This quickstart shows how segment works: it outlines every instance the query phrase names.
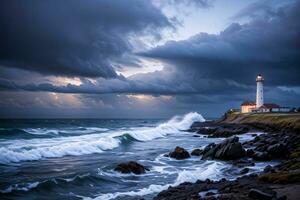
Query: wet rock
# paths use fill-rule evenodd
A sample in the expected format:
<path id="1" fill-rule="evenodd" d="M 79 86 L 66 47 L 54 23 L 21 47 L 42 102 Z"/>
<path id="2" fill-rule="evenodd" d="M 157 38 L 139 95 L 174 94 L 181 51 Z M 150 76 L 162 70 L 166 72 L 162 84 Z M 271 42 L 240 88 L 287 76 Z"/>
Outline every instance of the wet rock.
<path id="1" fill-rule="evenodd" d="M 287 200 L 287 196 L 284 195 L 282 196 L 277 197 L 277 200 Z"/>
<path id="2" fill-rule="evenodd" d="M 205 148 L 204 151 L 202 159 L 214 159 L 229 160 L 233 160 L 241 158 L 245 156 L 245 151 L 242 146 L 240 142 L 238 137 L 231 137 L 216 145 L 210 145 Z"/>
<path id="3" fill-rule="evenodd" d="M 257 189 L 251 189 L 249 192 L 248 196 L 253 199 L 260 200 L 272 200 L 273 196 L 272 194 L 266 193 Z"/>
<path id="4" fill-rule="evenodd" d="M 249 128 L 245 126 L 241 125 L 220 125 L 216 127 L 207 127 L 199 128 L 197 132 L 197 133 L 209 135 L 209 137 L 232 137 L 230 136 L 246 133 L 249 131 Z"/>
<path id="5" fill-rule="evenodd" d="M 177 146 L 174 151 L 169 153 L 169 156 L 172 158 L 176 158 L 174 159 L 180 160 L 185 159 L 190 157 L 190 154 L 185 149 L 178 146 Z"/>
<path id="6" fill-rule="evenodd" d="M 248 157 L 252 157 L 255 153 L 256 152 L 252 149 L 248 149 L 246 152 L 246 154 Z"/>
<path id="7" fill-rule="evenodd" d="M 191 155 L 195 156 L 199 156 L 202 155 L 203 151 L 202 149 L 194 149 L 191 153 Z"/>
<path id="8" fill-rule="evenodd" d="M 241 174 L 247 174 L 249 172 L 249 168 L 245 168 L 241 170 L 240 173 Z"/>
<path id="9" fill-rule="evenodd" d="M 238 167 L 254 166 L 255 164 L 252 160 L 243 158 L 242 159 L 236 160 L 233 162 L 233 165 L 237 166 Z"/>
<path id="10" fill-rule="evenodd" d="M 270 160 L 270 157 L 268 153 L 266 152 L 255 152 L 252 157 L 254 160 L 261 161 L 265 161 Z"/>
<path id="11" fill-rule="evenodd" d="M 275 172 L 275 171 L 272 166 L 269 165 L 264 168 L 264 172 L 267 173 L 271 172 L 271 173 Z"/>
<path id="12" fill-rule="evenodd" d="M 147 172 L 145 171 L 149 171 L 149 169 L 142 165 L 136 162 L 132 161 L 130 161 L 130 162 L 118 164 L 116 168 L 113 170 L 123 173 L 128 173 L 141 174 Z"/>
<path id="13" fill-rule="evenodd" d="M 286 155 L 287 150 L 286 145 L 285 145 L 281 143 L 280 144 L 276 144 L 272 145 L 267 148 L 267 152 L 274 157 L 281 157 Z"/>

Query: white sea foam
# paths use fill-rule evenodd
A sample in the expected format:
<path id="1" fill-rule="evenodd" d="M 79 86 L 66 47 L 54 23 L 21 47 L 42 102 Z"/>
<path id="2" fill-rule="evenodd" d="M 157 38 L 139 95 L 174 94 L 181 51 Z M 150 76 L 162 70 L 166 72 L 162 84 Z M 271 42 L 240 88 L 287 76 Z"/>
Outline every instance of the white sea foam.
<path id="1" fill-rule="evenodd" d="M 165 190 L 170 186 L 176 186 L 184 182 L 195 182 L 198 180 L 204 180 L 208 177 L 213 180 L 215 180 L 219 178 L 217 174 L 219 174 L 218 172 L 222 169 L 226 167 L 226 166 L 221 163 L 216 162 L 212 161 L 205 161 L 207 162 L 203 165 L 207 167 L 200 167 L 189 171 L 187 170 L 179 171 L 178 174 L 177 178 L 173 184 L 159 185 L 157 185 L 153 184 L 146 188 L 143 188 L 135 191 L 123 192 L 110 193 L 99 195 L 98 197 L 94 198 L 87 197 L 83 197 L 84 200 L 107 200 L 112 199 L 123 196 L 143 196 L 151 194 L 161 192 L 159 191 Z"/>
<path id="2" fill-rule="evenodd" d="M 17 184 L 12 185 L 7 188 L 3 190 L 0 190 L 0 193 L 9 193 L 13 191 L 28 191 L 32 189 L 33 188 L 37 187 L 40 183 L 41 182 L 33 182 L 33 183 Z"/>
<path id="3" fill-rule="evenodd" d="M 75 156 L 96 153 L 100 153 L 104 150 L 107 150 L 115 148 L 119 145 L 120 141 L 114 138 L 106 137 L 102 137 L 99 135 L 82 135 L 84 136 L 71 137 L 67 137 L 48 139 L 17 140 L 10 144 L 0 148 L 0 164 L 6 164 L 14 162 L 27 161 L 39 160 L 43 158 L 49 158 L 60 157 L 68 155 Z"/>
<path id="4" fill-rule="evenodd" d="M 110 129 L 105 128 L 93 127 L 80 127 L 76 128 L 64 128 L 58 129 L 40 128 L 30 128 L 22 129 L 28 133 L 35 135 L 49 135 L 53 134 L 58 135 L 61 133 L 62 134 L 86 134 L 100 132 L 108 131 Z"/>
<path id="5" fill-rule="evenodd" d="M 192 123 L 197 121 L 204 122 L 205 120 L 201 115 L 195 112 L 192 112 L 187 114 L 182 117 L 178 116 L 173 117 L 172 119 L 165 123 L 163 123 L 153 128 L 137 128 L 134 130 L 128 131 L 127 133 L 134 138 L 140 141 L 144 141 L 153 140 L 153 139 L 163 137 L 169 134 L 179 133 L 183 130 L 187 130 L 192 124 Z"/>
<path id="6" fill-rule="evenodd" d="M 146 141 L 165 136 L 169 134 L 178 134 L 182 130 L 188 129 L 193 122 L 198 121 L 205 121 L 201 115 L 193 112 L 194 113 L 189 113 L 182 117 L 177 116 L 165 123 L 161 124 L 156 127 L 142 128 L 136 128 L 127 132 L 121 130 L 112 132 L 110 131 L 99 134 L 98 133 L 85 135 L 64 137 L 46 138 L 38 138 L 23 140 L 8 140 L 0 142 L 0 164 L 7 164 L 15 162 L 28 161 L 32 161 L 47 158 L 61 157 L 69 155 L 72 156 L 76 156 L 103 152 L 105 150 L 109 150 L 118 147 L 121 142 L 119 137 L 125 134 L 129 134 L 134 138 L 141 141 Z M 40 129 L 30 131 L 35 134 L 43 134 Z M 99 132 L 99 128 L 92 128 L 93 131 L 98 130 Z"/>

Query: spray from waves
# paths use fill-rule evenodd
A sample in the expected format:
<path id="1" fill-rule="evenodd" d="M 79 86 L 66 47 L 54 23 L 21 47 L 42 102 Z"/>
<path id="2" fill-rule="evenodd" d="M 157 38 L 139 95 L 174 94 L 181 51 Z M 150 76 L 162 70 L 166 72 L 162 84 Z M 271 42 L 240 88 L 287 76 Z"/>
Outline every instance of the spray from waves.
<path id="1" fill-rule="evenodd" d="M 116 148 L 123 142 L 120 137 L 129 135 L 136 140 L 145 141 L 152 140 L 156 138 L 164 137 L 169 134 L 175 134 L 180 133 L 180 130 L 188 129 L 193 122 L 198 121 L 204 121 L 204 119 L 199 113 L 191 112 L 182 117 L 177 116 L 165 123 L 161 124 L 156 127 L 146 128 L 136 128 L 126 132 L 122 131 L 112 132 L 107 132 L 99 134 L 92 134 L 76 136 L 49 138 L 39 138 L 24 140 L 15 140 L 0 142 L 0 164 L 7 164 L 25 161 L 33 161 L 47 158 L 51 158 L 67 156 L 77 156 L 103 152 L 104 150 L 108 150 Z"/>
<path id="2" fill-rule="evenodd" d="M 183 130 L 187 130 L 192 124 L 192 123 L 197 121 L 204 122 L 205 120 L 201 115 L 195 112 L 191 112 L 183 116 L 184 117 L 176 116 L 174 117 L 167 122 L 161 124 L 154 128 L 142 128 L 127 132 L 127 134 L 128 134 L 135 139 L 140 141 L 144 141 L 153 140 L 153 139 L 163 137 L 169 134 L 173 134 L 178 133 Z"/>
<path id="3" fill-rule="evenodd" d="M 167 188 L 171 186 L 173 187 L 178 185 L 184 182 L 195 182 L 198 180 L 205 180 L 209 176 L 211 180 L 215 180 L 219 179 L 218 175 L 220 171 L 226 167 L 224 164 L 212 161 L 207 161 L 205 169 L 201 167 L 191 171 L 184 170 L 179 172 L 177 178 L 173 184 L 159 185 L 153 184 L 146 188 L 143 188 L 139 190 L 135 191 L 123 192 L 109 193 L 101 195 L 95 198 L 85 197 L 82 198 L 85 200 L 105 200 L 114 199 L 118 197 L 127 196 L 143 196 L 155 193 L 161 192 L 162 190 L 166 190 Z"/>

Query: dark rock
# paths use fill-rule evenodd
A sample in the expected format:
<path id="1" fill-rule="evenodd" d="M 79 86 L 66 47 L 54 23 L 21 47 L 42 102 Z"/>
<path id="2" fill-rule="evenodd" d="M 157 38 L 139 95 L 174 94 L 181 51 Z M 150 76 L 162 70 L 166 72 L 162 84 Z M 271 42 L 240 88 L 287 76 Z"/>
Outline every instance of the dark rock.
<path id="1" fill-rule="evenodd" d="M 283 195 L 285 196 L 281 196 L 277 197 L 277 200 L 287 200 L 287 196 Z"/>
<path id="2" fill-rule="evenodd" d="M 274 195 L 270 194 L 264 192 L 257 189 L 251 189 L 249 192 L 248 196 L 253 199 L 262 200 L 272 200 L 273 196 Z"/>
<path id="3" fill-rule="evenodd" d="M 264 168 L 264 172 L 267 173 L 271 172 L 271 173 L 275 172 L 275 171 L 272 166 L 269 165 Z"/>
<path id="4" fill-rule="evenodd" d="M 233 165 L 235 165 L 239 167 L 254 166 L 255 166 L 255 163 L 251 161 L 253 160 L 243 158 L 242 159 L 236 160 L 233 162 Z"/>
<path id="5" fill-rule="evenodd" d="M 245 151 L 242 146 L 240 142 L 238 137 L 231 137 L 216 145 L 210 145 L 206 147 L 205 148 L 204 150 L 202 159 L 215 159 L 213 158 L 224 160 L 232 160 L 241 158 L 245 156 Z"/>
<path id="6" fill-rule="evenodd" d="M 128 173 L 141 174 L 147 172 L 145 171 L 149 171 L 149 169 L 148 169 L 142 165 L 136 162 L 132 161 L 131 161 L 127 163 L 122 163 L 117 165 L 117 167 L 113 170 L 123 173 Z"/>
<path id="7" fill-rule="evenodd" d="M 255 160 L 260 161 L 265 161 L 270 160 L 270 157 L 268 153 L 266 152 L 255 152 L 253 156 L 251 157 Z"/>
<path id="8" fill-rule="evenodd" d="M 199 156 L 202 155 L 203 151 L 202 149 L 194 149 L 191 153 L 191 155 L 195 156 Z"/>
<path id="9" fill-rule="evenodd" d="M 211 196 L 217 194 L 211 191 L 208 192 L 204 195 L 207 196 Z"/>
<path id="10" fill-rule="evenodd" d="M 169 156 L 178 160 L 180 160 L 185 159 L 190 157 L 190 154 L 183 148 L 177 146 L 174 151 L 169 153 Z"/>
<path id="11" fill-rule="evenodd" d="M 267 148 L 267 152 L 274 157 L 281 157 L 286 155 L 287 150 L 286 145 L 285 145 L 281 143 L 280 144 L 276 144 L 272 145 Z"/>
<path id="12" fill-rule="evenodd" d="M 253 178 L 254 177 L 258 177 L 258 174 L 254 173 L 252 173 L 248 176 Z"/>
<path id="13" fill-rule="evenodd" d="M 241 174 L 245 174 L 249 172 L 249 168 L 245 168 L 241 170 L 240 173 Z"/>
<path id="14" fill-rule="evenodd" d="M 246 152 L 246 154 L 248 157 L 252 157 L 255 153 L 256 152 L 252 149 L 248 149 Z"/>

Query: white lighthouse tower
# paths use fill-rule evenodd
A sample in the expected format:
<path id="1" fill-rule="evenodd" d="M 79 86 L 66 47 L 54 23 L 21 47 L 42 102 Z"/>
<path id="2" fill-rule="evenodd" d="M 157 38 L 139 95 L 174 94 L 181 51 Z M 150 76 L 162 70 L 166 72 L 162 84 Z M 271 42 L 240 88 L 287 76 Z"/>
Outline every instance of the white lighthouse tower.
<path id="1" fill-rule="evenodd" d="M 263 104 L 264 105 L 263 87 L 264 78 L 263 77 L 261 74 L 259 74 L 256 79 L 257 85 L 256 101 L 256 108 L 260 108 Z"/>

